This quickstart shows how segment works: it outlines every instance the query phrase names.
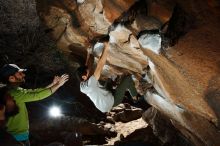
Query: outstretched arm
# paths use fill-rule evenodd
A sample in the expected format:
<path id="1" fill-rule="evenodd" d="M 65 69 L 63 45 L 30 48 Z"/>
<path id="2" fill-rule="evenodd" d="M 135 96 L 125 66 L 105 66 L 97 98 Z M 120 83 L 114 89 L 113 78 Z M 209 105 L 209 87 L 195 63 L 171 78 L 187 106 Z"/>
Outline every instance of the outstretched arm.
<path id="1" fill-rule="evenodd" d="M 107 58 L 107 57 L 109 46 L 108 42 L 104 42 L 104 49 L 100 58 L 97 64 L 97 66 L 94 72 L 94 77 L 95 75 L 96 80 L 99 80 L 102 70 L 106 62 Z"/>
<path id="2" fill-rule="evenodd" d="M 51 87 L 41 88 L 38 90 L 33 90 L 20 88 L 17 90 L 13 90 L 10 92 L 11 96 L 16 97 L 22 97 L 18 99 L 20 100 L 19 101 L 25 102 L 29 102 L 36 101 L 46 98 L 56 91 L 62 86 L 69 80 L 69 75 L 65 74 L 60 77 L 58 76 L 54 78 L 54 80 L 53 82 L 55 82 L 55 80 L 57 81 L 56 82 L 56 83 L 52 85 L 51 83 Z M 56 79 L 55 78 L 56 78 L 58 79 Z"/>

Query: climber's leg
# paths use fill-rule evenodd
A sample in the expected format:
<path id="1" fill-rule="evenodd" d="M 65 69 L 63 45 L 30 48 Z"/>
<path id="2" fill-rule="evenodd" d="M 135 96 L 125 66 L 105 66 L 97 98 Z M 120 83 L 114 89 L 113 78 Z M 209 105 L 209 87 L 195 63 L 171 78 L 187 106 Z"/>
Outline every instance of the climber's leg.
<path id="1" fill-rule="evenodd" d="M 127 89 L 130 93 L 132 97 L 137 96 L 137 92 L 135 86 L 135 85 L 131 77 L 132 76 L 127 76 L 123 78 L 121 82 L 116 89 L 114 95 L 114 101 L 115 99 L 114 106 L 115 106 L 121 103 L 124 97 L 125 92 Z"/>

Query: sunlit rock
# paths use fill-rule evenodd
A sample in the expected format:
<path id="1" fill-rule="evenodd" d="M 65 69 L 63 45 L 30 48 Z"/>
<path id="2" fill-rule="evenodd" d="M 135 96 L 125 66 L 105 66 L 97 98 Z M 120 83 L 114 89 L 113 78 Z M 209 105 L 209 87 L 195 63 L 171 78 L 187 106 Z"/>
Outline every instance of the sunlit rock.
<path id="1" fill-rule="evenodd" d="M 159 54 L 161 49 L 161 38 L 160 34 L 143 34 L 143 36 L 142 34 L 138 40 L 140 44 L 144 49 L 148 49 L 152 51 L 157 54 Z"/>
<path id="2" fill-rule="evenodd" d="M 140 48 L 139 44 L 136 38 L 132 33 L 130 30 L 123 26 L 119 25 L 115 28 L 115 30 L 110 32 L 110 41 L 111 47 L 109 55 L 108 60 L 111 60 L 110 64 L 121 68 L 125 68 L 134 72 L 141 73 L 139 74 L 143 73 L 144 68 L 146 68 L 148 63 L 147 62 L 147 56 L 145 56 Z"/>
<path id="3" fill-rule="evenodd" d="M 126 12 L 137 0 L 110 0 L 112 1 L 107 0 L 103 0 L 104 14 L 105 18 L 110 22 L 112 23 L 122 15 L 122 13 Z"/>
<path id="4" fill-rule="evenodd" d="M 103 43 L 97 42 L 94 46 L 93 50 L 93 54 L 96 56 L 101 56 L 102 50 L 103 52 L 104 44 Z"/>
<path id="5" fill-rule="evenodd" d="M 76 0 L 78 1 L 76 2 L 81 4 L 85 2 L 85 0 Z"/>
<path id="6" fill-rule="evenodd" d="M 94 34 L 96 33 L 100 35 L 106 35 L 108 33 L 108 29 L 111 24 L 111 23 L 106 20 L 103 14 L 103 6 L 102 1 L 98 0 L 86 0 L 83 4 L 79 5 L 78 9 L 79 13 L 79 14 L 82 18 L 82 23 L 86 23 L 84 24 L 89 27 L 89 31 L 90 29 Z"/>

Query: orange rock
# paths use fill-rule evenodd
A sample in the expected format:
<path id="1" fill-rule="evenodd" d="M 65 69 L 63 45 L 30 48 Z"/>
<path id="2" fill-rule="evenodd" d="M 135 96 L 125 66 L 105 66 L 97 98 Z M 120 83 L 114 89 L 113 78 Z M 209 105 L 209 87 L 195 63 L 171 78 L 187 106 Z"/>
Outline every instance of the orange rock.
<path id="1" fill-rule="evenodd" d="M 110 0 L 112 1 L 107 0 L 103 0 L 103 9 L 104 15 L 107 20 L 112 23 L 118 18 L 122 15 L 122 13 L 126 12 L 136 1 L 137 0 Z"/>

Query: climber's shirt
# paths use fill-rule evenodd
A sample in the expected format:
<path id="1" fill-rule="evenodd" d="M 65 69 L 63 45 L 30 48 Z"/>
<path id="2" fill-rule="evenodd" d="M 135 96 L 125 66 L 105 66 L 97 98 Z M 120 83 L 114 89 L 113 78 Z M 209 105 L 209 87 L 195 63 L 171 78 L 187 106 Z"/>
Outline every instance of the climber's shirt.
<path id="1" fill-rule="evenodd" d="M 94 75 L 93 75 L 86 81 L 81 82 L 80 84 L 80 88 L 81 92 L 82 92 L 88 96 L 99 110 L 103 112 L 109 112 L 113 106 L 114 102 L 114 98 L 111 92 L 106 90 L 103 86 L 99 84 L 98 79 L 97 81 Z"/>

